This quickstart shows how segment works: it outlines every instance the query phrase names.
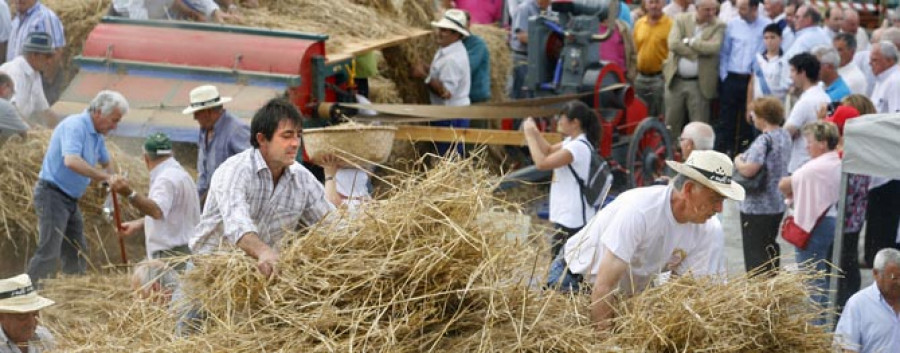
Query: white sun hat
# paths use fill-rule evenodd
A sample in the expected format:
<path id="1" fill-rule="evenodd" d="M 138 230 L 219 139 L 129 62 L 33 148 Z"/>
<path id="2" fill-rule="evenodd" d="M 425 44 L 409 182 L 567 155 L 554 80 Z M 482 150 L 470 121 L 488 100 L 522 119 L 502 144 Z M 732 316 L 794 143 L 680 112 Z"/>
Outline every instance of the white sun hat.
<path id="1" fill-rule="evenodd" d="M 706 151 L 695 151 L 691 153 L 686 162 L 682 163 L 674 161 L 666 161 L 667 165 L 674 170 L 730 199 L 741 201 L 745 198 L 745 191 L 743 187 L 732 180 L 732 175 L 734 168 L 732 161 L 725 154 L 714 151 L 704 150 Z"/>
<path id="2" fill-rule="evenodd" d="M 0 280 L 0 313 L 25 313 L 37 311 L 56 303 L 51 300 L 38 295 L 31 281 L 30 277 L 26 274 L 22 274 L 14 277 Z"/>
<path id="3" fill-rule="evenodd" d="M 443 16 L 439 21 L 430 23 L 434 27 L 443 28 L 455 31 L 461 33 L 464 37 L 468 37 L 471 33 L 466 29 L 467 25 L 467 17 L 464 11 L 457 9 L 450 9 L 445 12 Z"/>
<path id="4" fill-rule="evenodd" d="M 192 114 L 197 111 L 223 105 L 223 104 L 231 101 L 232 97 L 221 97 L 216 87 L 211 85 L 205 85 L 194 88 L 190 93 L 190 105 L 183 110 L 183 114 Z"/>

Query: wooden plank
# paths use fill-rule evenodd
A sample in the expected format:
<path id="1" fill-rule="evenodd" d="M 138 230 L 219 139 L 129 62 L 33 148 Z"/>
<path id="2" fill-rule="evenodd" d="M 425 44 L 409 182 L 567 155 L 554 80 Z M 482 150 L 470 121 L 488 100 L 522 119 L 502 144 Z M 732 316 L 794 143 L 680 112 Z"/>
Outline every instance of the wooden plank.
<path id="1" fill-rule="evenodd" d="M 431 30 L 417 29 L 410 33 L 394 35 L 380 40 L 372 41 L 350 43 L 342 46 L 340 52 L 327 54 L 327 62 L 337 62 L 343 60 L 349 59 L 355 56 L 369 51 L 382 49 L 400 44 L 405 41 L 431 34 Z"/>
<path id="2" fill-rule="evenodd" d="M 507 145 L 522 146 L 526 145 L 524 134 L 520 131 L 515 131 L 484 129 L 460 128 L 404 125 L 397 125 L 398 129 L 395 135 L 395 140 L 429 141 L 438 142 L 461 142 L 473 144 L 502 145 Z M 542 133 L 549 143 L 554 144 L 560 142 L 562 138 L 561 134 L 557 133 Z"/>

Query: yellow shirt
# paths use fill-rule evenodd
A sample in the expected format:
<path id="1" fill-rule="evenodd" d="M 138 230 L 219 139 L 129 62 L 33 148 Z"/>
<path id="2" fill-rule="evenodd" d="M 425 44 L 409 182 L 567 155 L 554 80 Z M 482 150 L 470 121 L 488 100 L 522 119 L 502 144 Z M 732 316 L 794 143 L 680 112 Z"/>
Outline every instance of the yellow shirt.
<path id="1" fill-rule="evenodd" d="M 640 73 L 649 74 L 658 73 L 662 71 L 663 63 L 668 54 L 668 48 L 667 41 L 670 30 L 672 26 L 672 21 L 668 16 L 663 15 L 656 24 L 650 24 L 646 15 L 637 21 L 634 27 L 634 36 L 637 55 L 637 69 Z"/>

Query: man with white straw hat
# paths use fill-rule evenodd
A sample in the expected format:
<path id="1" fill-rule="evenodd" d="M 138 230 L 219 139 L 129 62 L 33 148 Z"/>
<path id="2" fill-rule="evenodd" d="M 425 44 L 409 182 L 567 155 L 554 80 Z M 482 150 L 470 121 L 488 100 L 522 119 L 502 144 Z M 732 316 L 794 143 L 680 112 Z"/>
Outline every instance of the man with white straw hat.
<path id="1" fill-rule="evenodd" d="M 685 163 L 666 161 L 677 174 L 669 185 L 652 186 L 628 190 L 596 214 L 584 228 L 568 240 L 562 254 L 568 273 L 561 281 L 561 285 L 568 285 L 577 290 L 581 278 L 593 284 L 591 315 L 600 330 L 607 330 L 613 311 L 614 292 L 619 291 L 629 295 L 644 290 L 665 266 L 680 239 L 693 236 L 704 237 L 716 231 L 714 215 L 721 211 L 724 199 L 743 200 L 746 191 L 732 180 L 733 163 L 725 154 L 713 151 L 694 151 Z M 703 251 L 695 248 L 690 251 Z M 691 253 L 681 254 L 690 257 Z"/>
<path id="2" fill-rule="evenodd" d="M 55 345 L 52 335 L 45 327 L 38 325 L 39 311 L 54 304 L 54 301 L 38 295 L 28 275 L 22 274 L 15 277 L 0 280 L 0 353 L 43 352 L 53 350 Z"/>
<path id="3" fill-rule="evenodd" d="M 250 148 L 250 127 L 235 116 L 223 108 L 223 104 L 231 101 L 231 97 L 222 97 L 215 86 L 209 85 L 204 85 L 194 88 L 190 93 L 190 105 L 182 111 L 184 115 L 192 114 L 200 126 L 200 132 L 198 140 L 198 153 L 197 168 L 198 174 L 197 187 L 201 203 L 205 203 L 206 194 L 210 186 L 210 180 L 215 170 L 228 158 L 238 153 Z"/>

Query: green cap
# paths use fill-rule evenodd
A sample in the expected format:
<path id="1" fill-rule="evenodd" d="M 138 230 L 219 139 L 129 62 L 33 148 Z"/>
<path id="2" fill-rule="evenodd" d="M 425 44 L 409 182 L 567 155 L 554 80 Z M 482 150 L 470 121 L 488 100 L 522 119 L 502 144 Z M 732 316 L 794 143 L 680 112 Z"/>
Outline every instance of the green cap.
<path id="1" fill-rule="evenodd" d="M 144 144 L 144 151 L 149 154 L 158 156 L 167 155 L 172 155 L 172 143 L 170 139 L 166 134 L 161 132 L 157 132 L 152 134 L 148 136 Z"/>

